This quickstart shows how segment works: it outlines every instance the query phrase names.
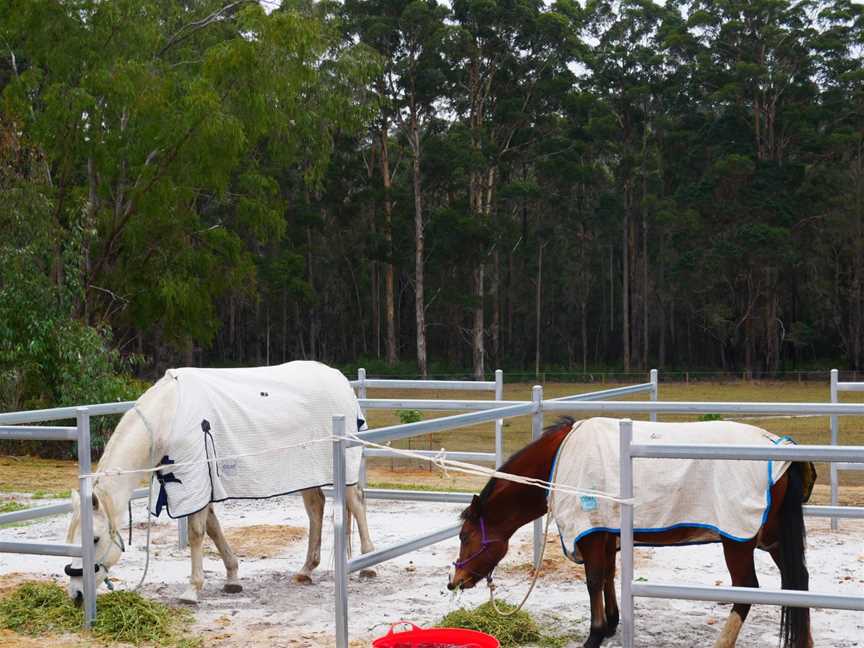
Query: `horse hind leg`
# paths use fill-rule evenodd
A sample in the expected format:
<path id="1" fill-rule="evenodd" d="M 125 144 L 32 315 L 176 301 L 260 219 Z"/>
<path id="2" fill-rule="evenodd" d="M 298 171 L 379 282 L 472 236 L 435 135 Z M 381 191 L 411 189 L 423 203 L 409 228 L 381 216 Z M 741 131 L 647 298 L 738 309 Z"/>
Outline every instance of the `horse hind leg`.
<path id="1" fill-rule="evenodd" d="M 361 542 L 361 553 L 364 554 L 374 551 L 374 545 L 369 532 L 365 509 L 365 503 L 358 486 L 351 486 L 346 489 L 346 497 L 349 513 L 349 517 L 356 519 Z M 373 577 L 377 576 L 377 571 L 368 568 L 360 571 L 359 575 L 362 577 Z M 350 531 L 350 521 L 347 526 Z"/>
<path id="2" fill-rule="evenodd" d="M 215 544 L 225 566 L 227 574 L 225 583 L 222 590 L 227 593 L 237 593 L 241 592 L 243 588 L 238 578 L 238 560 L 229 545 L 225 537 L 218 519 L 212 506 L 210 506 L 206 522 L 206 530 L 207 534 Z"/>
<path id="3" fill-rule="evenodd" d="M 755 572 L 754 555 L 756 541 L 740 542 L 724 539 L 722 540 L 724 555 L 733 586 L 758 588 L 758 580 Z M 751 605 L 735 603 L 720 635 L 714 644 L 714 648 L 734 648 L 742 626 L 748 615 Z"/>
<path id="4" fill-rule="evenodd" d="M 586 578 L 586 584 L 590 598 L 591 622 L 590 633 L 582 648 L 598 648 L 603 642 L 607 635 L 607 623 L 604 608 L 604 590 L 607 571 L 605 546 L 607 541 L 605 533 L 596 533 L 587 536 L 579 541 L 579 550 L 583 558 Z"/>
<path id="5" fill-rule="evenodd" d="M 204 583 L 203 560 L 203 543 L 207 520 L 210 506 L 188 517 L 188 528 L 191 559 L 191 567 L 190 586 L 180 595 L 180 601 L 196 605 L 199 601 L 199 595 Z"/>
<path id="6" fill-rule="evenodd" d="M 320 563 L 321 542 L 325 499 L 322 491 L 319 487 L 302 491 L 302 497 L 309 521 L 309 530 L 306 561 L 301 569 L 293 578 L 296 583 L 311 584 L 311 573 Z"/>
<path id="7" fill-rule="evenodd" d="M 605 574 L 604 579 L 604 595 L 606 628 L 605 637 L 612 637 L 615 633 L 619 624 L 620 616 L 616 595 L 615 586 L 616 559 L 617 547 L 617 537 L 610 534 L 607 539 L 606 546 Z"/>

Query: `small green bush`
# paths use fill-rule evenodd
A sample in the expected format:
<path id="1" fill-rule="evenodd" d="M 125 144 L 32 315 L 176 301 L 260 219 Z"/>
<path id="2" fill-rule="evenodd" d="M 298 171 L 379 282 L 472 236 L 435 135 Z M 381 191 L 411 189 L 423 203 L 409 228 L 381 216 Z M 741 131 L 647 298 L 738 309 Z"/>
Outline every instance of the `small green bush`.
<path id="1" fill-rule="evenodd" d="M 397 414 L 402 424 L 412 423 L 421 421 L 424 418 L 421 412 L 417 410 L 398 410 Z"/>
<path id="2" fill-rule="evenodd" d="M 719 414 L 715 413 L 708 413 L 700 416 L 699 421 L 719 421 L 723 420 L 723 416 Z"/>

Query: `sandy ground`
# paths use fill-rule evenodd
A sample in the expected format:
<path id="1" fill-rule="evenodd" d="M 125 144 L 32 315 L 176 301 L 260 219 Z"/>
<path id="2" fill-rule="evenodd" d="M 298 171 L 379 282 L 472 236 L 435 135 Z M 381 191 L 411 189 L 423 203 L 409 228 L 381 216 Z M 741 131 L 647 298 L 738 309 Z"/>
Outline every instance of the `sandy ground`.
<path id="1" fill-rule="evenodd" d="M 226 532 L 240 553 L 244 592 L 231 595 L 221 592 L 224 570 L 215 551 L 205 554 L 206 581 L 201 604 L 196 608 L 196 631 L 205 637 L 205 645 L 226 648 L 254 646 L 333 646 L 333 578 L 329 504 L 326 515 L 322 562 L 311 585 L 297 585 L 290 579 L 304 560 L 306 519 L 300 498 L 288 497 L 255 502 L 228 502 L 216 508 Z M 455 607 L 479 605 L 489 597 L 484 586 L 464 593 L 456 600 L 446 589 L 448 566 L 456 556 L 458 543 L 456 538 L 377 566 L 378 576 L 368 580 L 352 575 L 349 586 L 349 621 L 352 646 L 368 646 L 373 638 L 384 634 L 388 623 L 405 618 L 421 625 L 433 623 Z M 686 647 L 711 645 L 722 627 L 730 606 L 707 603 L 639 599 L 636 608 L 636 645 L 644 647 Z M 582 569 L 562 559 L 556 536 L 549 541 L 543 575 L 526 607 L 551 634 L 569 634 L 579 646 L 587 633 L 589 610 Z M 808 547 L 813 591 L 861 595 L 864 591 L 864 521 L 849 521 L 834 535 L 825 520 L 809 519 Z M 666 549 L 637 550 L 636 576 L 650 581 L 711 585 L 729 584 L 719 545 Z M 448 505 L 371 501 L 368 514 L 376 546 L 381 547 L 454 523 L 460 507 Z M 144 595 L 173 603 L 186 585 L 189 571 L 188 551 L 176 548 L 176 525 L 163 519 L 152 526 L 151 566 Z M 815 645 L 842 648 L 864 645 L 864 614 L 817 609 L 813 613 Z M 500 596 L 517 601 L 528 586 L 530 551 L 529 527 L 519 532 L 496 576 Z M 65 559 L 0 553 L 0 591 L 24 578 L 61 578 Z M 133 544 L 111 573 L 121 587 L 131 587 L 139 580 L 144 564 L 144 509 L 141 501 L 134 504 Z M 738 646 L 776 647 L 779 622 L 778 608 L 756 605 L 744 627 Z M 56 517 L 25 526 L 0 529 L 1 540 L 63 541 L 67 519 Z M 760 553 L 756 567 L 763 587 L 779 587 L 779 577 L 769 557 Z M 0 634 L 0 644 L 11 643 L 11 637 Z M 615 637 L 605 645 L 620 646 Z"/>

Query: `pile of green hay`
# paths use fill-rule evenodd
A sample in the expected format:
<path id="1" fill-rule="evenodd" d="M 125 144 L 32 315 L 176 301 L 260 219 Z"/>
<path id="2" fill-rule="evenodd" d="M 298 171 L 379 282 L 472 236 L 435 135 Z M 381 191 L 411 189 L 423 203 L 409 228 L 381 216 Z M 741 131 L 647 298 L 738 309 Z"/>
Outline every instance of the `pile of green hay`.
<path id="1" fill-rule="evenodd" d="M 542 638 L 540 630 L 533 618 L 526 611 L 520 611 L 512 616 L 501 616 L 494 609 L 491 603 L 487 602 L 472 610 L 461 608 L 446 615 L 438 625 L 442 627 L 455 627 L 480 631 L 491 635 L 497 638 L 503 648 L 518 646 L 528 643 L 538 643 Z M 498 600 L 497 605 L 504 612 L 510 612 L 517 607 Z"/>
<path id="2" fill-rule="evenodd" d="M 535 620 L 528 612 L 520 611 L 510 616 L 503 616 L 497 613 L 489 601 L 472 610 L 461 608 L 446 615 L 437 625 L 441 627 L 462 628 L 480 631 L 495 637 L 503 648 L 512 648 L 528 644 L 548 648 L 560 648 L 575 639 L 572 635 L 548 635 L 543 633 Z M 502 612 L 509 613 L 516 609 L 516 606 L 502 601 L 496 601 L 496 605 Z"/>
<path id="3" fill-rule="evenodd" d="M 201 644 L 200 639 L 191 639 L 182 637 L 192 620 L 192 614 L 186 610 L 172 608 L 163 604 L 147 600 L 136 593 L 127 591 L 118 591 L 98 596 L 97 603 L 97 616 L 91 632 L 100 639 L 111 642 L 122 642 L 134 644 L 150 643 L 187 648 Z M 81 609 L 76 607 L 62 587 L 54 583 L 40 582 L 27 582 L 18 587 L 12 594 L 0 600 L 0 627 L 26 634 L 35 635 L 54 633 L 77 632 L 82 630 L 83 613 Z"/>

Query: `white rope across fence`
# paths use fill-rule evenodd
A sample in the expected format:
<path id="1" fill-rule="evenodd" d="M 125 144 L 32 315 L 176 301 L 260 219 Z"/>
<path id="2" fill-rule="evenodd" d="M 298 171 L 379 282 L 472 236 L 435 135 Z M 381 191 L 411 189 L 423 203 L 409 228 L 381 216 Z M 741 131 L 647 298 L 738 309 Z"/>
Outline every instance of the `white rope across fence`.
<path id="1" fill-rule="evenodd" d="M 367 447 L 385 450 L 399 456 L 429 462 L 446 474 L 450 471 L 486 478 L 494 478 L 541 488 L 545 490 L 599 498 L 618 503 L 633 503 L 632 499 L 622 498 L 618 495 L 590 489 L 586 489 L 505 472 L 471 463 L 447 459 L 447 450 L 443 448 L 433 456 L 424 455 L 412 451 L 368 441 L 358 436 L 349 434 L 343 437 L 330 436 L 289 445 L 266 449 L 261 451 L 167 464 L 161 464 L 152 468 L 132 469 L 110 469 L 84 474 L 80 477 L 90 478 L 136 474 L 148 474 L 167 468 L 175 469 L 182 466 L 201 465 L 230 460 L 250 457 L 298 448 L 320 443 L 331 443 L 335 440 L 342 440 L 361 444 Z"/>
<path id="2" fill-rule="evenodd" d="M 379 444 L 365 440 L 358 436 L 348 434 L 345 439 L 362 444 L 368 447 L 386 450 L 392 453 L 403 457 L 427 461 L 439 468 L 446 474 L 448 470 L 482 477 L 495 478 L 537 487 L 546 490 L 573 494 L 583 496 L 590 496 L 618 503 L 633 503 L 633 499 L 621 497 L 617 495 L 595 490 L 579 488 L 567 485 L 505 472 L 469 463 L 446 459 L 447 450 L 443 448 L 433 456 L 424 455 L 412 451 Z"/>

